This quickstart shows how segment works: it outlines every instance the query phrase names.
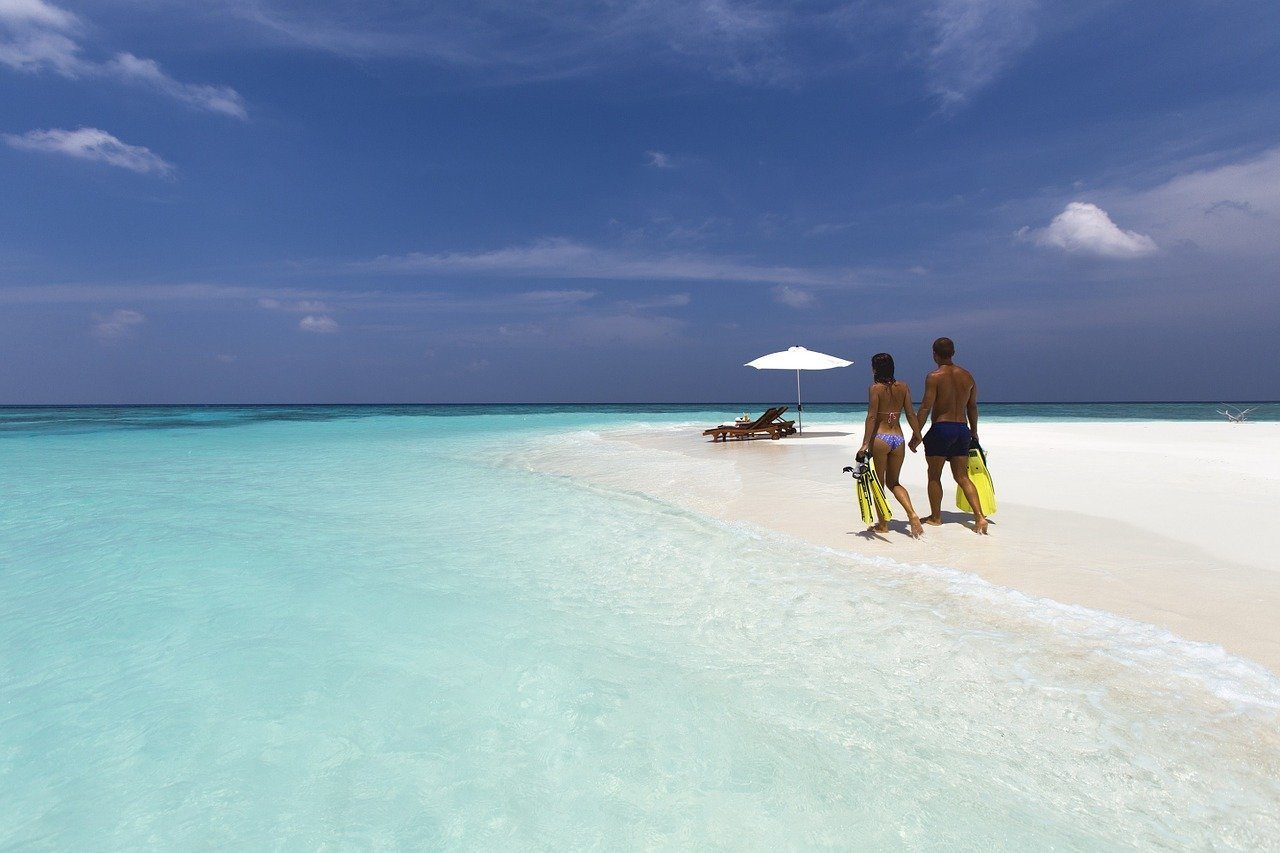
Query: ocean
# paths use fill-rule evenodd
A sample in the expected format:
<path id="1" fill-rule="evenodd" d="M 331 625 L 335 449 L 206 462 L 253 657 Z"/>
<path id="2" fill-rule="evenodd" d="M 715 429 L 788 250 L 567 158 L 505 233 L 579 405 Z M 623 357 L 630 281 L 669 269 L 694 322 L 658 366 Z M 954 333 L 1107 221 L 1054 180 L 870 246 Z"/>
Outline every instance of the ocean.
<path id="1" fill-rule="evenodd" d="M 410 406 L 0 408 L 0 849 L 525 848 L 1263 849 L 1280 847 L 1280 681 L 1258 666 L 1140 624 L 1028 598 L 947 569 L 832 552 L 683 511 L 642 489 L 617 489 L 540 471 L 539 454 L 617 426 L 719 421 L 736 407 Z M 983 416 L 1004 419 L 1217 419 L 1213 404 L 990 405 Z M 813 404 L 804 413 L 814 424 L 858 409 Z M 1254 417 L 1280 420 L 1280 404 L 1267 404 Z"/>

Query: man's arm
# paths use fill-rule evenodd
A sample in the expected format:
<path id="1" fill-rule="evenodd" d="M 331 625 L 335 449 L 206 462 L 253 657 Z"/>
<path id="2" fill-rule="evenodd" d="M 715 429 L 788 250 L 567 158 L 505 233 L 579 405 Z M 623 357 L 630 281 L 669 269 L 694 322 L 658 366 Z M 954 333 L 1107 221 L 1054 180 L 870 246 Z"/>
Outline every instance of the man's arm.
<path id="1" fill-rule="evenodd" d="M 934 405 L 936 396 L 937 377 L 931 373 L 926 377 L 924 397 L 917 415 L 917 423 L 922 426 L 927 423 Z M 917 432 L 910 441 L 910 449 L 914 452 L 922 441 L 922 436 Z"/>
<path id="2" fill-rule="evenodd" d="M 966 408 L 967 416 L 972 438 L 976 442 L 978 438 L 978 417 L 977 390 L 976 381 L 974 381 L 971 388 Z"/>

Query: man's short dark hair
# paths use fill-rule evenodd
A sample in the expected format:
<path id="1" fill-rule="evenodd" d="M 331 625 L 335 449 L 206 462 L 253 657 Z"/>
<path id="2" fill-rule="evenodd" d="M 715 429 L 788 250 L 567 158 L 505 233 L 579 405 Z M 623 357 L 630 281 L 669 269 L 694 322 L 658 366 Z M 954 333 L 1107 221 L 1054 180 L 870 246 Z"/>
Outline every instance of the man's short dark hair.
<path id="1" fill-rule="evenodd" d="M 934 354 L 943 359 L 949 359 L 953 357 L 955 353 L 955 346 L 953 341 L 948 337 L 939 337 L 933 343 L 932 349 Z"/>

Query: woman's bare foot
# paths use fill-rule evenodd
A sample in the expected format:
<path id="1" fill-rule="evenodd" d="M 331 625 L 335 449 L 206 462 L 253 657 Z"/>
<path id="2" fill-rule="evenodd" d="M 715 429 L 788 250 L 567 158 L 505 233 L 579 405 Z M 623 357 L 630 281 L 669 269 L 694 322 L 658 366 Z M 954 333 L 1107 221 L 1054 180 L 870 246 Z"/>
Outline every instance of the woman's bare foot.
<path id="1" fill-rule="evenodd" d="M 941 526 L 942 522 L 940 517 L 931 515 L 922 519 L 923 524 L 927 524 L 933 526 Z"/>
<path id="2" fill-rule="evenodd" d="M 974 520 L 974 531 L 981 535 L 987 535 L 988 531 L 988 521 L 984 518 L 979 518 Z"/>
<path id="3" fill-rule="evenodd" d="M 920 517 L 913 515 L 909 516 L 910 534 L 913 538 L 920 538 L 923 534 L 923 528 Z"/>

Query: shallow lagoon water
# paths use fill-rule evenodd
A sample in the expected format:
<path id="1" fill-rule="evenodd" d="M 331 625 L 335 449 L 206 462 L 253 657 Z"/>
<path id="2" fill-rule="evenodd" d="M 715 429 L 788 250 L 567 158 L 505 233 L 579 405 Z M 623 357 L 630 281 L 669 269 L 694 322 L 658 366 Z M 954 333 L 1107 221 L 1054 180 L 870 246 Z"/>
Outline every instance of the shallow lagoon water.
<path id="1" fill-rule="evenodd" d="M 1152 628 L 1028 599 L 938 567 L 912 567 L 833 554 L 676 510 L 659 500 L 540 472 L 527 462 L 558 442 L 638 420 L 677 421 L 720 415 L 585 409 L 453 412 L 313 409 L 89 410 L 9 424 L 0 437 L 0 719 L 0 846 L 43 847 L 626 847 L 1195 848 L 1267 848 L 1280 842 L 1280 685 L 1270 674 L 1211 647 L 1181 642 Z"/>

